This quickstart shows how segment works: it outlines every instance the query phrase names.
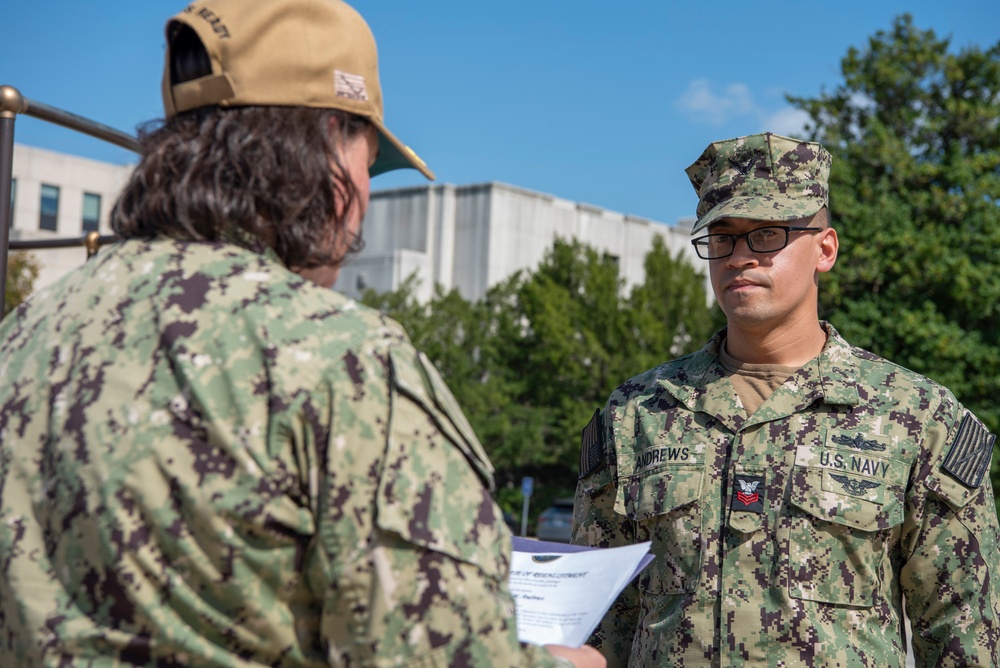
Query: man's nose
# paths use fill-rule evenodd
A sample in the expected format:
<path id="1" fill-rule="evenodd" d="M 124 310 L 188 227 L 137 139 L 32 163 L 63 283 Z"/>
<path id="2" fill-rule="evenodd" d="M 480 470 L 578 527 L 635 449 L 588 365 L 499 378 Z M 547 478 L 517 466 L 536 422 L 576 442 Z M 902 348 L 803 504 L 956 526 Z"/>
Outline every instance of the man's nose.
<path id="1" fill-rule="evenodd" d="M 730 264 L 737 265 L 743 265 L 747 263 L 756 263 L 758 259 L 755 253 L 751 249 L 748 241 L 746 237 L 740 237 L 735 240 L 733 252 L 728 259 Z"/>

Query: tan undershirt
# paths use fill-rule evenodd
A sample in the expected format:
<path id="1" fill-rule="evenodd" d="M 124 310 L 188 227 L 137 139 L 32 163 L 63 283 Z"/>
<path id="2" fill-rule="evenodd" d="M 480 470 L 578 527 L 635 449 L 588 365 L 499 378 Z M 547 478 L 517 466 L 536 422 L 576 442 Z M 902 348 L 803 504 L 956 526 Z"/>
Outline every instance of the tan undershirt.
<path id="1" fill-rule="evenodd" d="M 740 362 L 727 353 L 724 340 L 720 346 L 719 359 L 723 367 L 732 374 L 730 379 L 745 409 L 747 416 L 752 415 L 777 388 L 784 383 L 791 374 L 797 371 L 799 367 L 773 364 L 752 364 Z"/>

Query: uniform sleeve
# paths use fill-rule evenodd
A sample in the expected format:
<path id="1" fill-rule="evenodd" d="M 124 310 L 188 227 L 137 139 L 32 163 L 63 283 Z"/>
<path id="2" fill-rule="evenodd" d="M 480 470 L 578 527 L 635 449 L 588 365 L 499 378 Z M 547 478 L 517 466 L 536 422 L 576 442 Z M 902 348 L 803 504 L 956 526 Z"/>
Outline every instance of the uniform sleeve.
<path id="1" fill-rule="evenodd" d="M 541 647 L 522 646 L 517 639 L 513 600 L 507 586 L 511 537 L 491 496 L 492 467 L 460 409 L 433 366 L 409 344 L 398 344 L 347 356 L 343 376 L 351 381 L 332 393 L 332 426 L 325 438 L 328 445 L 320 509 L 320 551 L 314 556 L 311 577 L 324 594 L 320 632 L 331 666 L 558 666 L 557 660 Z"/>
<path id="2" fill-rule="evenodd" d="M 1000 622 L 1000 547 L 998 543 L 998 525 L 993 492 L 988 473 L 993 448 L 994 438 L 972 414 L 962 409 L 957 411 L 959 418 L 954 419 L 942 408 L 926 431 L 924 445 L 907 498 L 907 514 L 902 537 L 902 544 L 906 561 L 901 572 L 901 582 L 913 631 L 912 643 L 917 666 L 999 666 Z"/>
<path id="3" fill-rule="evenodd" d="M 580 462 L 580 476 L 576 489 L 572 543 L 600 547 L 612 547 L 635 543 L 634 526 L 624 515 L 615 511 L 616 488 L 615 481 L 616 469 L 612 433 L 605 419 L 608 409 L 597 412 L 583 432 Z M 638 615 L 638 595 L 637 580 L 633 580 L 613 604 L 588 642 L 600 650 L 607 660 L 609 668 L 628 666 Z"/>

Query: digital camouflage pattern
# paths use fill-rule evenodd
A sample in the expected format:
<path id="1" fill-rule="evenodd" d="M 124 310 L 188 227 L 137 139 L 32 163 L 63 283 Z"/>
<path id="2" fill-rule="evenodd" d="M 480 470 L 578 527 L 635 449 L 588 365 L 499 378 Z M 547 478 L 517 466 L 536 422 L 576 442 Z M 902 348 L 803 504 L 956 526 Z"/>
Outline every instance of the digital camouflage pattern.
<path id="1" fill-rule="evenodd" d="M 821 355 L 798 370 L 748 418 L 717 355 L 724 331 L 699 352 L 665 364 L 620 385 L 592 425 L 604 425 L 597 440 L 605 461 L 578 481 L 573 543 L 612 546 L 650 540 L 655 560 L 620 597 L 591 639 L 615 666 L 725 667 L 730 666 L 884 667 L 905 665 L 904 606 L 911 620 L 917 667 L 999 666 L 998 526 L 989 478 L 970 488 L 941 467 L 949 451 L 965 462 L 987 463 L 994 440 L 948 391 L 921 376 L 848 344 L 826 323 L 829 339 Z"/>
<path id="2" fill-rule="evenodd" d="M 397 323 L 288 271 L 271 254 L 259 255 L 233 245 L 158 240 L 125 242 L 103 252 L 6 318 L 0 333 L 0 666 L 546 666 L 561 665 L 541 647 L 520 647 L 507 584 L 510 536 L 490 495 L 492 467 L 455 401 L 430 362 L 414 349 Z"/>
<path id="3" fill-rule="evenodd" d="M 786 137 L 772 133 L 761 133 L 712 143 L 686 171 L 699 200 L 696 212 L 698 217 L 692 229 L 692 234 L 702 230 L 717 220 L 729 217 L 771 221 L 787 221 L 811 216 L 829 203 L 828 179 L 833 157 L 820 144 Z"/>

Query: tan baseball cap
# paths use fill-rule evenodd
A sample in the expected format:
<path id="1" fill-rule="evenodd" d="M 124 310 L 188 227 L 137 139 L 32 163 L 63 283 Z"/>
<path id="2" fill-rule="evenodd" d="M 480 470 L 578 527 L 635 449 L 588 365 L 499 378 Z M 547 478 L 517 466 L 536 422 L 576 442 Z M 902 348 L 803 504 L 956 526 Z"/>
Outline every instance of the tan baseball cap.
<path id="1" fill-rule="evenodd" d="M 743 218 L 766 221 L 786 221 L 811 216 L 829 203 L 828 177 L 833 158 L 820 144 L 769 133 L 762 133 L 712 143 L 686 171 L 699 198 L 696 222 L 692 229 L 693 235 L 721 218 Z"/>
<path id="2" fill-rule="evenodd" d="M 340 0 L 198 0 L 170 20 L 167 25 L 177 22 L 190 26 L 204 44 L 212 64 L 212 75 L 171 86 L 170 77 L 170 56 L 168 52 L 162 87 L 166 117 L 204 106 L 296 106 L 342 110 L 368 119 L 379 131 L 379 154 L 369 173 L 373 176 L 394 169 L 413 167 L 432 180 L 435 176 L 416 153 L 396 138 L 384 125 L 382 93 L 379 85 L 377 48 L 371 30 L 357 11 Z"/>

